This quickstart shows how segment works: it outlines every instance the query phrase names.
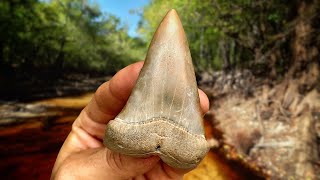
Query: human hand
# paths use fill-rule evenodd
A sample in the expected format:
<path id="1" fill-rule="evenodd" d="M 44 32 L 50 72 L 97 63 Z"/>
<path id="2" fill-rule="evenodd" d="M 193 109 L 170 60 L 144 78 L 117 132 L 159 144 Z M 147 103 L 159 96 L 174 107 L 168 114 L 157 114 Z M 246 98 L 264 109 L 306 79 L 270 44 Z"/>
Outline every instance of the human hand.
<path id="1" fill-rule="evenodd" d="M 188 170 L 175 169 L 162 162 L 158 156 L 153 156 L 146 158 L 139 158 L 128 156 L 113 152 L 105 147 L 102 142 L 104 136 L 106 124 L 118 114 L 124 106 L 133 88 L 144 62 L 138 62 L 130 65 L 120 71 L 109 81 L 100 86 L 87 106 L 83 110 L 73 124 L 72 129 L 60 150 L 52 172 L 51 179 L 110 179 L 114 180 L 121 179 L 181 179 Z M 208 99 L 204 92 L 199 89 L 200 103 L 203 114 L 208 111 L 209 103 Z"/>

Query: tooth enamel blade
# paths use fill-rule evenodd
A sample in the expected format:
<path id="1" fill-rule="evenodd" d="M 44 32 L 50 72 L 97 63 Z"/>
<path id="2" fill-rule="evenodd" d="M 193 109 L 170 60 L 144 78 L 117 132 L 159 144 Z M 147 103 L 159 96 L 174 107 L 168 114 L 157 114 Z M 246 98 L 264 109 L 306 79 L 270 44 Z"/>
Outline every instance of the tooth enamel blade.
<path id="1" fill-rule="evenodd" d="M 169 165 L 176 168 L 194 168 L 203 158 L 208 151 L 207 141 L 205 140 L 198 92 L 192 60 L 185 33 L 177 13 L 175 10 L 170 10 L 164 18 L 156 31 L 149 47 L 145 62 L 135 86 L 128 100 L 126 105 L 118 116 L 113 120 L 108 123 L 105 136 L 104 143 L 109 149 L 128 155 L 143 157 L 153 155 L 151 154 L 159 155 L 162 160 Z"/>

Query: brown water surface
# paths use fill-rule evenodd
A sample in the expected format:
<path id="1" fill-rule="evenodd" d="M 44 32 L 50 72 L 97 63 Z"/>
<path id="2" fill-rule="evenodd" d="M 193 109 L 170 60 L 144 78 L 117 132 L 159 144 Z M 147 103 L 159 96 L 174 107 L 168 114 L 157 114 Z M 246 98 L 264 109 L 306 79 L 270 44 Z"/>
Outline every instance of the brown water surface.
<path id="1" fill-rule="evenodd" d="M 68 97 L 47 99 L 26 104 L 18 103 L 0 104 L 0 169 L 1 179 L 49 179 L 55 159 L 60 148 L 71 129 L 71 125 L 81 111 L 89 101 L 93 94 L 89 93 L 76 97 Z M 244 179 L 248 176 L 237 166 L 230 165 L 219 153 L 211 150 L 205 158 L 197 168 L 186 175 L 184 179 L 190 180 L 201 179 Z M 207 138 L 211 138 L 213 129 L 208 121 L 205 121 L 206 133 Z"/>

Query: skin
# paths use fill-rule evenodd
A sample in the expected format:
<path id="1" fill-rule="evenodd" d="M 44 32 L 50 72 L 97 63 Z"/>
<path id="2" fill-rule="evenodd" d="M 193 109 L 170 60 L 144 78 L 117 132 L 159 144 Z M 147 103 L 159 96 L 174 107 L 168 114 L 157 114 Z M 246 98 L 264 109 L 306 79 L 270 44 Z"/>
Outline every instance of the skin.
<path id="1" fill-rule="evenodd" d="M 184 174 L 191 170 L 174 169 L 162 162 L 158 156 L 153 156 L 146 158 L 140 158 L 132 157 L 113 152 L 105 147 L 102 142 L 106 125 L 110 120 L 114 119 L 124 106 L 133 88 L 143 65 L 143 61 L 129 65 L 120 71 L 109 81 L 101 85 L 97 90 L 89 104 L 84 108 L 72 125 L 72 129 L 64 143 L 59 153 L 52 171 L 51 179 L 93 179 L 97 180 L 102 179 L 111 179 L 115 180 L 130 179 L 142 180 L 145 179 L 182 179 Z M 203 114 L 208 111 L 209 105 L 208 99 L 204 92 L 199 90 L 201 108 Z"/>

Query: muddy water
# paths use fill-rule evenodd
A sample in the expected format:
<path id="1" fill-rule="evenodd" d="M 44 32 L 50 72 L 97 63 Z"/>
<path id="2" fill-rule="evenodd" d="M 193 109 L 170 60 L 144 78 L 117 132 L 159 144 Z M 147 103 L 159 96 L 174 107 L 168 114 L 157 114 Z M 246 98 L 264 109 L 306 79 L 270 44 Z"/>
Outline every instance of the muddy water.
<path id="1" fill-rule="evenodd" d="M 71 129 L 72 123 L 92 97 L 92 93 L 76 97 L 69 97 L 48 99 L 26 104 L 16 103 L 9 103 L 0 105 L 0 169 L 1 179 L 49 179 L 56 156 L 64 140 Z M 190 180 L 201 179 L 245 179 L 247 176 L 241 169 L 227 162 L 216 151 L 210 151 L 209 153 L 197 168 L 185 175 L 184 179 Z M 209 121 L 205 121 L 206 131 L 206 135 L 209 139 L 212 131 Z"/>
<path id="2" fill-rule="evenodd" d="M 56 156 L 64 140 L 71 129 L 71 125 L 85 105 L 86 105 L 91 98 L 93 94 L 87 94 L 76 97 L 54 98 L 25 104 L 21 103 L 8 103 L 0 105 L 0 169 L 1 179 L 49 179 Z"/>

